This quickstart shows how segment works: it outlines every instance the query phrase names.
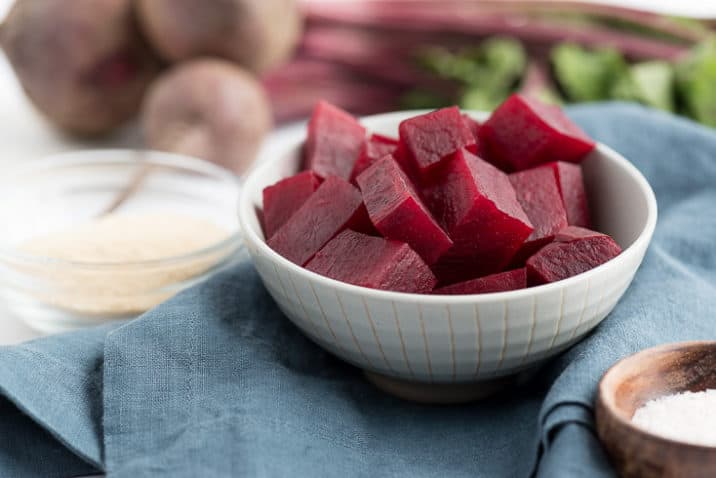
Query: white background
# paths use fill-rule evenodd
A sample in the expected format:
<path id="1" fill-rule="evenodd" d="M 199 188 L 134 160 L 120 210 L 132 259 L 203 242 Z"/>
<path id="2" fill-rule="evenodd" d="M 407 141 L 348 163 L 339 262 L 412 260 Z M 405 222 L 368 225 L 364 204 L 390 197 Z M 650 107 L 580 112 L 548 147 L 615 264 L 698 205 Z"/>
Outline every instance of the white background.
<path id="1" fill-rule="evenodd" d="M 83 147 L 105 147 L 111 145 L 129 145 L 136 144 L 136 133 L 131 129 L 102 144 L 80 143 L 61 136 L 44 122 L 27 102 L 5 58 L 0 53 L 0 178 L 8 167 L 55 152 Z M 606 0 L 602 2 L 625 6 L 629 5 L 646 8 L 665 13 L 709 17 L 716 17 L 716 0 Z M 14 343 L 34 337 L 34 333 L 21 323 L 8 317 L 0 302 L 0 345 Z M 0 18 L 2 18 L 12 2 L 11 0 L 0 0 Z"/>

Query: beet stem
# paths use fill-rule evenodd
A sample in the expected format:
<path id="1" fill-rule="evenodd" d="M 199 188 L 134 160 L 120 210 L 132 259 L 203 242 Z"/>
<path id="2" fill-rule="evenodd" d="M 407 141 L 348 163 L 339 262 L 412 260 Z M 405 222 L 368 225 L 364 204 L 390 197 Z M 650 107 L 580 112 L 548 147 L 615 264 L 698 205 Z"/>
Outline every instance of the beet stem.
<path id="1" fill-rule="evenodd" d="M 693 42 L 700 41 L 708 37 L 710 32 L 685 26 L 676 18 L 636 9 L 609 5 L 586 3 L 569 0 L 529 0 L 482 0 L 478 2 L 471 0 L 446 0 L 438 2 L 427 0 L 398 1 L 394 0 L 385 0 L 380 2 L 363 1 L 363 5 L 352 4 L 351 9 L 364 7 L 374 12 L 391 12 L 399 10 L 436 11 L 449 11 L 459 15 L 474 14 L 492 14 L 499 13 L 507 15 L 546 14 L 558 14 L 563 13 L 584 15 L 591 18 L 623 21 L 639 25 L 648 29 L 671 36 L 682 41 Z M 301 0 L 302 7 L 309 16 L 328 17 L 336 13 L 342 17 L 346 10 L 346 5 L 328 5 L 324 2 L 313 0 Z M 709 25 L 704 23 L 705 28 Z"/>
<path id="2" fill-rule="evenodd" d="M 589 47 L 612 46 L 634 60 L 653 59 L 673 60 L 684 54 L 688 47 L 652 38 L 592 25 L 573 25 L 553 20 L 535 19 L 523 14 L 494 13 L 489 15 L 464 11 L 448 8 L 452 1 L 439 4 L 447 8 L 416 9 L 399 6 L 389 0 L 385 2 L 359 2 L 358 6 L 348 9 L 341 4 L 308 10 L 309 24 L 346 25 L 363 28 L 386 29 L 397 32 L 446 33 L 461 33 L 473 38 L 483 38 L 495 35 L 513 36 L 528 43 L 537 42 L 551 45 L 565 41 L 573 41 Z"/>

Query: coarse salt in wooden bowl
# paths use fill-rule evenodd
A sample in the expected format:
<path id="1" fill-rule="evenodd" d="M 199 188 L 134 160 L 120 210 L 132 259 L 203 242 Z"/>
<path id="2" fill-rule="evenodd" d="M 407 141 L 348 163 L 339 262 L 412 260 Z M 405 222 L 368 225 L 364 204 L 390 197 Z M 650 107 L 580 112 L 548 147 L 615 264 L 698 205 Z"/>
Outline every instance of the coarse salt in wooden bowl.
<path id="1" fill-rule="evenodd" d="M 645 430 L 632 423 L 634 412 L 650 400 L 687 391 L 697 392 L 716 388 L 716 341 L 698 341 L 663 345 L 642 351 L 628 357 L 615 364 L 604 376 L 599 385 L 596 409 L 596 422 L 599 437 L 620 474 L 625 477 L 644 477 L 704 478 L 716 476 L 716 447 L 702 446 L 661 437 Z"/>

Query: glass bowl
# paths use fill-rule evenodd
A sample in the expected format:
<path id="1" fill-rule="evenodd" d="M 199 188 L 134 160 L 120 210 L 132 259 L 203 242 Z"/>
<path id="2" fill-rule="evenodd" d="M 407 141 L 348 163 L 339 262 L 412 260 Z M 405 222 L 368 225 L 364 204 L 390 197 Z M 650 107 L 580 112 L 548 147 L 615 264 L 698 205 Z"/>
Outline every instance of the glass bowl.
<path id="1" fill-rule="evenodd" d="M 0 297 L 8 311 L 38 330 L 49 333 L 98 324 L 110 320 L 131 319 L 169 298 L 181 290 L 199 282 L 237 261 L 243 248 L 236 217 L 236 204 L 240 191 L 239 181 L 232 173 L 205 161 L 168 153 L 128 150 L 98 150 L 59 154 L 19 167 L 0 178 Z M 226 231 L 226 235 L 206 246 L 177 255 L 167 255 L 159 259 L 106 262 L 58 259 L 26 252 L 22 245 L 31 240 L 87 223 L 106 214 L 120 196 L 125 199 L 114 212 L 125 215 L 135 213 L 161 218 L 178 214 L 209 222 Z"/>

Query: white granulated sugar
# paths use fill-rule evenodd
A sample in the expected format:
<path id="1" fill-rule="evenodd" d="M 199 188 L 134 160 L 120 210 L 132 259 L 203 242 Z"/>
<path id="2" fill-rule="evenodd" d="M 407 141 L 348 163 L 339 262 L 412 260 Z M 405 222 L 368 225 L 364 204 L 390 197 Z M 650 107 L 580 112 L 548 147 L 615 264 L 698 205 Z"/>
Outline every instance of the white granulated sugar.
<path id="1" fill-rule="evenodd" d="M 86 263 L 107 263 L 122 264 L 130 262 L 155 261 L 189 254 L 218 243 L 230 236 L 227 231 L 209 221 L 188 215 L 167 213 L 137 213 L 135 214 L 110 214 L 70 228 L 29 240 L 20 247 L 23 252 L 44 257 Z"/>
<path id="2" fill-rule="evenodd" d="M 636 411 L 632 419 L 634 424 L 645 430 L 668 439 L 704 446 L 716 447 L 716 389 L 710 389 L 700 392 L 687 392 L 661 397 L 648 402 Z"/>
<path id="3" fill-rule="evenodd" d="M 110 214 L 70 228 L 32 239 L 21 245 L 21 250 L 28 254 L 86 264 L 81 267 L 66 266 L 48 267 L 41 262 L 39 266 L 24 264 L 22 271 L 49 286 L 31 292 L 43 303 L 83 315 L 100 316 L 121 316 L 139 314 L 167 299 L 176 292 L 179 285 L 204 273 L 219 262 L 226 250 L 218 250 L 192 257 L 188 254 L 198 252 L 228 239 L 229 232 L 207 220 L 183 214 L 157 213 L 137 213 L 133 214 Z M 184 259 L 140 266 L 135 264 L 150 261 L 159 261 L 180 257 Z M 86 267 L 87 264 L 109 264 L 115 267 Z"/>

